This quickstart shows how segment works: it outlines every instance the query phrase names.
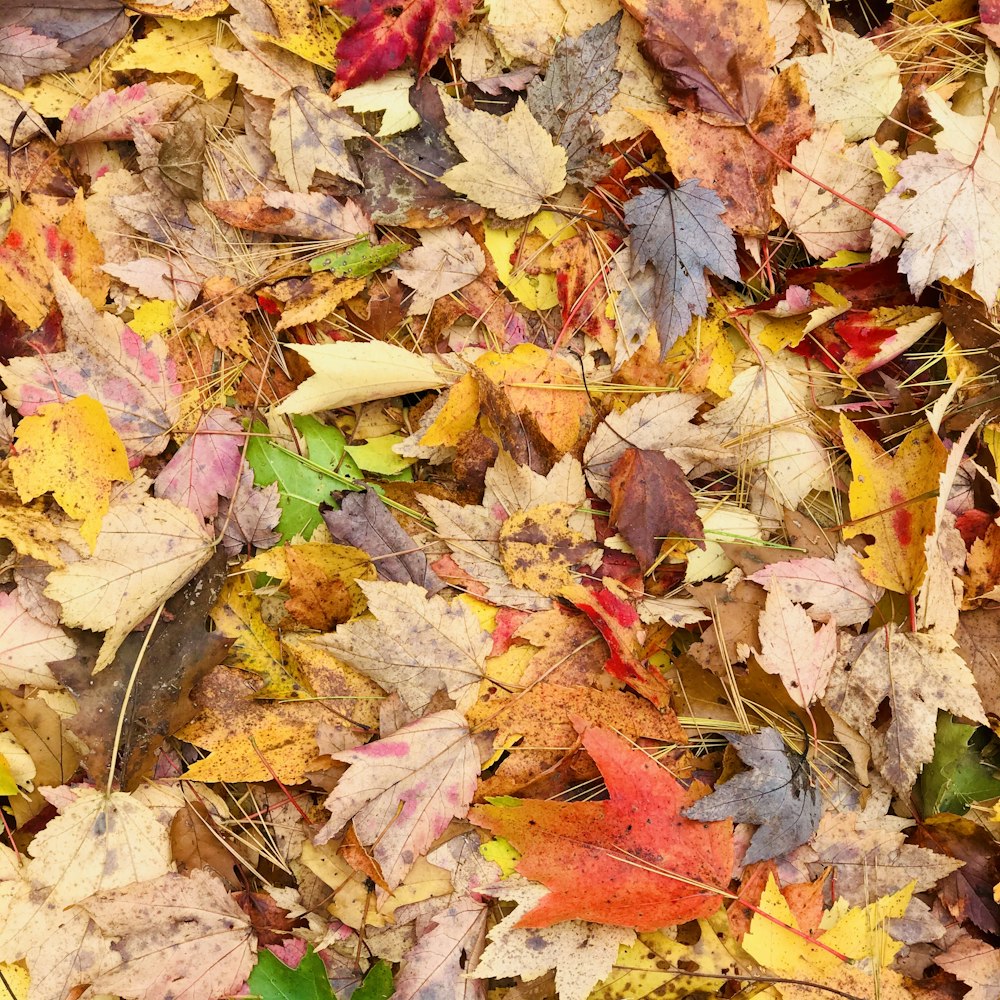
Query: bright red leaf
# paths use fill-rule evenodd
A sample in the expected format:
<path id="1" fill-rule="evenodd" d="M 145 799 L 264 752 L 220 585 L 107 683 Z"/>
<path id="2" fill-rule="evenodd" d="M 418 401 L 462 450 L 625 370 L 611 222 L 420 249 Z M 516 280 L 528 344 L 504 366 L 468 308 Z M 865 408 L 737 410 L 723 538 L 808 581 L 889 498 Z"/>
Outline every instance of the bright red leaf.
<path id="1" fill-rule="evenodd" d="M 583 735 L 583 744 L 603 774 L 610 796 L 607 801 L 567 803 L 527 799 L 514 806 L 483 805 L 470 811 L 470 820 L 509 840 L 523 855 L 517 866 L 518 873 L 547 885 L 551 892 L 517 924 L 523 927 L 545 927 L 566 919 L 578 919 L 651 931 L 713 914 L 723 901 L 717 889 L 727 889 L 733 867 L 733 843 L 731 822 L 695 822 L 681 817 L 680 810 L 690 803 L 685 789 L 656 761 L 607 729 L 591 728 Z"/>

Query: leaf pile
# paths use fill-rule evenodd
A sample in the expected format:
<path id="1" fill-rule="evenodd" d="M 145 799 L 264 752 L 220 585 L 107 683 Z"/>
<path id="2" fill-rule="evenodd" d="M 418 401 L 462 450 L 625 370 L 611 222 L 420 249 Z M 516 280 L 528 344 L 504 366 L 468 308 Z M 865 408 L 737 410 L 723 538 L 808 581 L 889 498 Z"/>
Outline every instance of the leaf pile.
<path id="1" fill-rule="evenodd" d="M 491 0 L 133 0 L 8 0 L 0 19 L 0 1000 L 307 997 L 317 1000 L 614 1000 L 767 994 L 782 998 L 1000 998 L 1000 742 L 994 732 L 1000 713 L 1000 420 L 997 406 L 1000 189 L 1000 11 L 986 0 L 860 4 L 831 0 Z"/>

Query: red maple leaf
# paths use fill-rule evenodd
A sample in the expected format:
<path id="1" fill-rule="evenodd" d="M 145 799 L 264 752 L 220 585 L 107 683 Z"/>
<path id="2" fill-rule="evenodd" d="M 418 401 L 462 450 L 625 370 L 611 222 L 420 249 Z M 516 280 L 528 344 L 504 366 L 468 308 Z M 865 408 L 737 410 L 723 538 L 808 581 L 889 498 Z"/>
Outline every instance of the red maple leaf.
<path id="1" fill-rule="evenodd" d="M 545 884 L 551 892 L 517 924 L 523 927 L 544 927 L 570 918 L 649 931 L 713 914 L 723 899 L 713 887 L 725 891 L 730 881 L 734 859 L 731 822 L 697 822 L 681 817 L 680 810 L 689 803 L 685 789 L 655 760 L 609 730 L 590 728 L 583 735 L 583 744 L 603 774 L 610 796 L 607 801 L 566 803 L 526 799 L 515 805 L 485 805 L 472 809 L 469 820 L 509 840 L 523 855 L 517 865 L 518 873 Z"/>
<path id="2" fill-rule="evenodd" d="M 454 41 L 456 32 L 467 23 L 475 6 L 474 0 L 334 0 L 334 5 L 340 13 L 356 20 L 345 32 L 336 49 L 337 65 L 336 92 L 341 92 L 382 76 L 403 65 L 407 58 L 412 58 L 420 76 L 426 74 Z"/>

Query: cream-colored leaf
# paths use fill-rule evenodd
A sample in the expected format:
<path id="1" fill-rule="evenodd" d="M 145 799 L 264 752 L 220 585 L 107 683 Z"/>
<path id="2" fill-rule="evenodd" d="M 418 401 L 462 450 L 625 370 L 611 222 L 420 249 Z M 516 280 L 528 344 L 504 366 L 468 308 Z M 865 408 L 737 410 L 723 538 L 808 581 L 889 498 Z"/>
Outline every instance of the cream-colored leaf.
<path id="1" fill-rule="evenodd" d="M 275 409 L 277 414 L 305 414 L 440 387 L 447 381 L 436 373 L 430 358 L 381 341 L 366 342 L 338 342 L 316 345 L 289 345 L 309 363 L 315 374 L 304 382 Z"/>
<path id="2" fill-rule="evenodd" d="M 345 140 L 368 135 L 321 90 L 295 87 L 276 100 L 270 124 L 270 142 L 281 174 L 293 192 L 307 192 L 317 171 L 321 170 L 336 176 L 360 183 L 361 178 L 345 146 Z"/>
<path id="3" fill-rule="evenodd" d="M 816 111 L 817 121 L 825 124 L 840 123 L 846 141 L 856 141 L 874 135 L 879 126 L 892 111 L 902 93 L 899 68 L 892 56 L 881 51 L 871 39 L 858 37 L 851 33 L 830 28 L 822 33 L 827 51 L 795 60 L 801 67 Z"/>
<path id="4" fill-rule="evenodd" d="M 455 99 L 443 98 L 448 134 L 467 161 L 448 169 L 440 178 L 443 183 L 484 207 L 493 209 L 501 218 L 515 219 L 530 215 L 539 209 L 546 198 L 559 192 L 566 183 L 566 154 L 531 114 L 525 101 L 518 101 L 513 110 L 503 117 L 465 108 Z"/>
<path id="5" fill-rule="evenodd" d="M 761 614 L 758 626 L 761 648 L 757 658 L 759 664 L 766 672 L 779 676 L 790 696 L 799 706 L 806 707 L 824 694 L 837 652 L 837 627 L 835 622 L 826 622 L 816 631 L 812 620 L 802 606 L 792 601 L 775 580 L 770 586 L 764 610 Z"/>
<path id="6" fill-rule="evenodd" d="M 816 130 L 811 137 L 797 145 L 792 162 L 797 171 L 781 171 L 772 190 L 775 209 L 812 256 L 827 258 L 841 250 L 866 250 L 871 244 L 871 216 L 861 208 L 873 209 L 885 190 L 869 145 L 845 145 L 841 126 L 835 123 Z M 826 184 L 826 189 L 811 181 L 804 174 Z"/>
<path id="7" fill-rule="evenodd" d="M 423 712 L 437 691 L 445 689 L 462 710 L 470 707 L 477 694 L 486 658 L 493 644 L 471 610 L 462 603 L 428 595 L 424 587 L 411 583 L 360 581 L 374 619 L 360 619 L 340 626 L 333 632 L 303 640 L 322 648 L 374 680 L 386 690 L 397 692 L 405 704 L 416 713 Z"/>
<path id="8" fill-rule="evenodd" d="M 335 101 L 336 107 L 347 107 L 358 113 L 367 112 L 384 112 L 381 124 L 375 135 L 381 138 L 391 136 L 415 127 L 420 123 L 420 117 L 409 101 L 409 93 L 414 84 L 413 74 L 402 71 L 395 71 L 344 92 Z"/>
<path id="9" fill-rule="evenodd" d="M 409 307 L 409 313 L 424 314 L 429 312 L 436 299 L 462 288 L 481 274 L 485 267 L 485 254 L 472 236 L 453 227 L 446 227 L 421 232 L 421 246 L 402 255 L 395 273 L 399 280 L 416 291 Z"/>
<path id="10" fill-rule="evenodd" d="M 59 627 L 45 623 L 33 617 L 22 604 L 17 591 L 0 595 L 0 685 L 16 689 L 22 684 L 47 689 L 54 689 L 60 686 L 49 668 L 50 663 L 73 656 L 77 644 Z"/>
<path id="11" fill-rule="evenodd" d="M 213 539 L 206 534 L 198 515 L 167 500 L 145 497 L 113 505 L 104 518 L 93 555 L 51 573 L 45 595 L 62 604 L 62 622 L 70 626 L 106 633 L 94 670 L 106 668 L 130 631 L 184 585 L 210 559 L 214 549 Z"/>

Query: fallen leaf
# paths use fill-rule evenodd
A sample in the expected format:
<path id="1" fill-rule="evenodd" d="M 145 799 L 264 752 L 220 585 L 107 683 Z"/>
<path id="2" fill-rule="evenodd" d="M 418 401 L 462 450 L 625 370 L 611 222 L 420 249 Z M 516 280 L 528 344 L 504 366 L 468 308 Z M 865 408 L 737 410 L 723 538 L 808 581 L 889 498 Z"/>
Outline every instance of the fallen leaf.
<path id="1" fill-rule="evenodd" d="M 832 673 L 824 703 L 863 735 L 871 743 L 873 760 L 895 790 L 908 795 L 922 765 L 932 760 L 938 709 L 952 711 L 957 715 L 982 724 L 986 717 L 969 668 L 956 651 L 952 638 L 934 633 L 904 633 L 889 625 L 873 634 L 858 657 Z M 887 699 L 892 712 L 891 721 L 881 721 L 880 706 Z"/>
<path id="2" fill-rule="evenodd" d="M 963 938 L 958 940 L 935 960 L 940 967 L 953 975 L 961 982 L 972 988 L 964 996 L 970 1000 L 988 1000 L 1000 987 L 1000 950 L 992 947 L 985 942 L 969 938 Z"/>
<path id="3" fill-rule="evenodd" d="M 500 118 L 481 111 L 466 109 L 455 99 L 445 99 L 443 105 L 448 124 L 448 133 L 466 162 L 451 167 L 441 175 L 441 181 L 453 190 L 464 194 L 480 205 L 495 210 L 502 219 L 515 219 L 530 215 L 539 209 L 547 197 L 558 193 L 566 183 L 566 154 L 562 147 L 554 144 L 548 134 L 532 115 L 526 103 L 520 100 L 508 115 Z"/>
<path id="4" fill-rule="evenodd" d="M 32 617 L 21 604 L 18 593 L 14 591 L 0 595 L 0 685 L 16 690 L 22 684 L 41 689 L 51 689 L 59 685 L 48 665 L 70 656 L 76 651 L 76 642 L 59 627 L 42 622 Z"/>
<path id="5" fill-rule="evenodd" d="M 485 269 L 485 257 L 482 250 L 471 236 L 452 227 L 427 230 L 421 234 L 421 245 L 401 256 L 395 273 L 400 281 L 416 291 L 408 309 L 411 313 L 424 314 L 428 312 L 436 299 L 462 288 L 480 274 Z"/>
<path id="6" fill-rule="evenodd" d="M 396 730 L 391 736 L 355 749 L 336 752 L 330 756 L 351 766 L 324 803 L 331 816 L 313 839 L 319 846 L 330 840 L 351 820 L 360 842 L 369 848 L 390 887 L 396 888 L 418 857 L 424 854 L 453 818 L 465 818 L 479 772 L 479 753 L 462 715 L 452 710 L 432 713 Z"/>
<path id="7" fill-rule="evenodd" d="M 716 887 L 728 885 L 732 868 L 732 837 L 728 823 L 696 823 L 681 817 L 684 791 L 662 766 L 609 731 L 592 727 L 583 734 L 584 745 L 594 758 L 608 785 L 610 799 L 602 802 L 564 803 L 520 799 L 516 804 L 477 806 L 470 813 L 470 821 L 508 839 L 522 854 L 517 871 L 548 886 L 549 894 L 517 923 L 521 927 L 547 927 L 562 920 L 577 919 L 651 930 L 714 913 L 722 903 Z M 647 817 L 645 824 L 634 825 L 635 815 Z M 644 859 L 641 867 L 631 863 L 636 854 Z"/>
<path id="8" fill-rule="evenodd" d="M 820 793 L 807 758 L 789 750 L 780 734 L 773 728 L 767 727 L 754 734 L 726 734 L 726 738 L 750 770 L 739 773 L 684 810 L 684 815 L 694 820 L 717 820 L 726 818 L 759 825 L 742 860 L 744 864 L 780 857 L 811 839 L 816 830 L 822 810 Z"/>
<path id="9" fill-rule="evenodd" d="M 143 498 L 114 505 L 105 516 L 92 556 L 51 572 L 45 594 L 62 605 L 61 619 L 67 625 L 106 633 L 93 670 L 100 671 L 107 666 L 130 631 L 192 577 L 212 557 L 212 540 L 204 531 L 200 520 L 191 512 L 166 500 Z"/>
<path id="10" fill-rule="evenodd" d="M 109 89 L 68 111 L 56 140 L 62 144 L 133 139 L 137 128 L 149 129 L 161 123 L 168 112 L 189 94 L 190 89 L 186 86 L 159 82 L 134 84 L 119 91 Z"/>

